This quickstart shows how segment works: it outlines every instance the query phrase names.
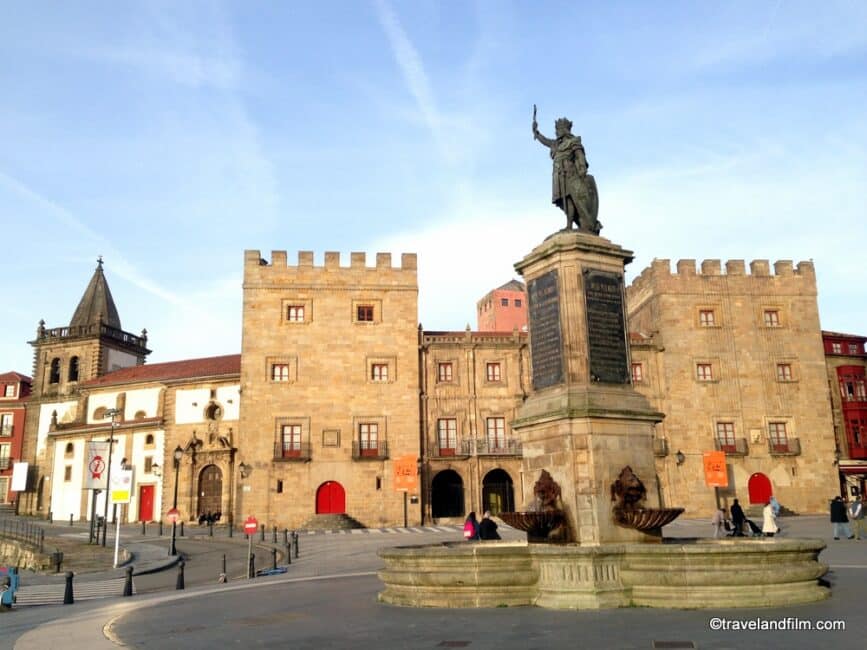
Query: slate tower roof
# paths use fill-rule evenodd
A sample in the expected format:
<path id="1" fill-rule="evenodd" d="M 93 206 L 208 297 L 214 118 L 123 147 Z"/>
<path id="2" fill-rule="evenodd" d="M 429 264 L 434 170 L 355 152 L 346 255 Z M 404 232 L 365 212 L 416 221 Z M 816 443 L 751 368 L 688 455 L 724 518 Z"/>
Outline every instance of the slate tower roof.
<path id="1" fill-rule="evenodd" d="M 99 323 L 100 319 L 103 324 L 122 330 L 120 319 L 102 268 L 103 262 L 101 256 L 98 260 L 98 265 L 75 311 L 69 327 L 85 326 Z"/>

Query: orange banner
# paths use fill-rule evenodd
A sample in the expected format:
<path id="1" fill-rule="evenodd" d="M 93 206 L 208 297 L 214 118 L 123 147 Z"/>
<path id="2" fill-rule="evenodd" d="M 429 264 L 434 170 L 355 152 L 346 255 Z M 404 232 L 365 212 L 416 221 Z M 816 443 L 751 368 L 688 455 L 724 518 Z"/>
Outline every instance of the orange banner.
<path id="1" fill-rule="evenodd" d="M 724 451 L 712 451 L 703 453 L 703 461 L 706 485 L 710 487 L 719 487 L 724 488 L 728 487 L 728 478 L 726 464 L 726 456 Z"/>
<path id="2" fill-rule="evenodd" d="M 417 458 L 413 454 L 396 458 L 393 463 L 394 469 L 394 489 L 397 491 L 412 492 L 418 492 L 418 477 Z"/>

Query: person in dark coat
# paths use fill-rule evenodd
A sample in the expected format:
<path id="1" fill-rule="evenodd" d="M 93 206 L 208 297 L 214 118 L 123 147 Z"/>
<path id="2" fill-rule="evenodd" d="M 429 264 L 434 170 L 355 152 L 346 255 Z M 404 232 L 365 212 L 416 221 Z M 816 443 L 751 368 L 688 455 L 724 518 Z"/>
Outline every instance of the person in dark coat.
<path id="1" fill-rule="evenodd" d="M 743 536 L 743 528 L 746 518 L 742 508 L 739 503 L 738 499 L 734 499 L 733 503 L 730 509 L 733 529 L 732 536 Z"/>
<path id="2" fill-rule="evenodd" d="M 848 518 L 845 504 L 840 496 L 836 496 L 832 501 L 830 505 L 830 520 L 832 524 L 833 536 L 835 540 L 839 540 L 841 535 L 849 539 L 854 538 L 848 524 Z"/>
<path id="3" fill-rule="evenodd" d="M 485 511 L 483 517 L 483 518 L 479 524 L 479 536 L 481 540 L 496 540 L 501 539 L 500 535 L 497 532 L 497 524 L 492 520 L 490 511 Z"/>

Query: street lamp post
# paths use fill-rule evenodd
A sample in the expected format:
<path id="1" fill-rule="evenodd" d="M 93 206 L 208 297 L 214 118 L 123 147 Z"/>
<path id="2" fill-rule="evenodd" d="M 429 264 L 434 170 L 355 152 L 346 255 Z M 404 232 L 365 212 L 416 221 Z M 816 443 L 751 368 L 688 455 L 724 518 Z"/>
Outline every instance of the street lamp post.
<path id="1" fill-rule="evenodd" d="M 178 490 L 178 483 L 180 462 L 184 453 L 181 447 L 177 446 L 173 453 L 173 460 L 175 473 L 174 484 L 173 509 L 177 510 Z M 175 517 L 172 523 L 172 531 L 170 553 L 171 557 L 177 555 L 176 544 L 176 537 L 177 521 Z"/>
<path id="2" fill-rule="evenodd" d="M 122 413 L 121 409 L 113 408 L 105 411 L 104 417 L 111 417 L 111 434 L 109 440 L 109 448 L 108 463 L 106 477 L 106 486 L 104 507 L 103 524 L 101 544 L 104 548 L 106 545 L 106 538 L 108 523 L 108 512 L 111 493 L 111 479 L 112 457 L 115 430 L 116 428 L 116 417 Z"/>

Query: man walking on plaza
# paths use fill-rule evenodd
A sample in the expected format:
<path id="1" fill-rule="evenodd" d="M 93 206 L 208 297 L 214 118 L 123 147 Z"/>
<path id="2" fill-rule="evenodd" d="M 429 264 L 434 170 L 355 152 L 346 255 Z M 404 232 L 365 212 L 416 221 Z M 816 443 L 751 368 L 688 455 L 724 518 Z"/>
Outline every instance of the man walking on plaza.
<path id="1" fill-rule="evenodd" d="M 839 540 L 841 536 L 851 539 L 854 538 L 849 528 L 848 523 L 847 510 L 845 504 L 840 496 L 836 496 L 832 501 L 830 505 L 830 520 L 832 524 L 833 536 L 835 540 Z"/>
<path id="2" fill-rule="evenodd" d="M 865 498 L 863 495 L 860 499 L 854 499 L 848 509 L 848 514 L 849 518 L 852 523 L 852 532 L 859 541 L 862 537 L 862 532 L 864 528 L 865 502 L 864 504 Z"/>

